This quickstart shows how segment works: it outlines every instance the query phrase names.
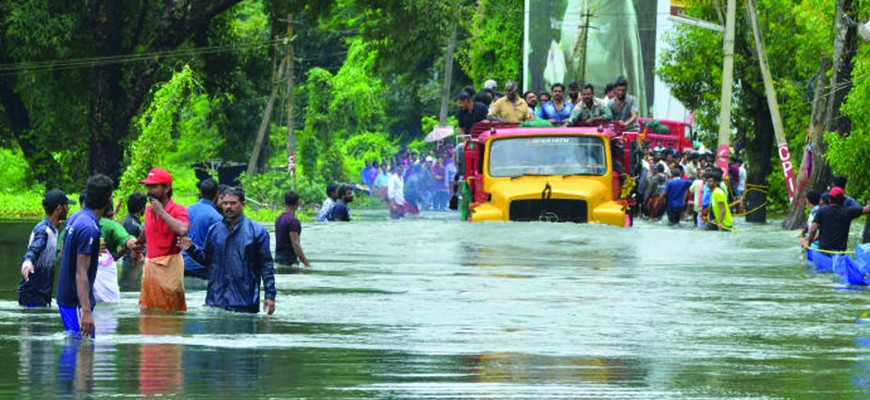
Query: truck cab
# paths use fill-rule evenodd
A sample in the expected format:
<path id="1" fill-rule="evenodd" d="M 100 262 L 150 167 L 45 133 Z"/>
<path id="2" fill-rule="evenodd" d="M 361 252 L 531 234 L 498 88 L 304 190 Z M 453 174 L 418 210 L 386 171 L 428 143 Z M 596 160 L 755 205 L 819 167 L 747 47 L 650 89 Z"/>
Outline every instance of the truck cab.
<path id="1" fill-rule="evenodd" d="M 470 191 L 470 199 L 464 202 L 470 212 L 468 221 L 529 221 L 597 223 L 619 226 L 630 226 L 630 220 L 627 216 L 628 199 L 622 197 L 622 183 L 625 178 L 623 140 L 622 134 L 599 127 L 566 128 L 562 127 L 524 128 L 507 125 L 493 126 L 474 135 L 465 145 L 466 168 L 465 175 Z"/>

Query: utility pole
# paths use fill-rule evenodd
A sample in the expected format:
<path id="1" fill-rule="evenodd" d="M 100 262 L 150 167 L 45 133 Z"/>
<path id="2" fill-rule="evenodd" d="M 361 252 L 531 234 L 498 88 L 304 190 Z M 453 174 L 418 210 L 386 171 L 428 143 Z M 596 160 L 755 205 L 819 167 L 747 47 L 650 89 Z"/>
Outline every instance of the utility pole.
<path id="1" fill-rule="evenodd" d="M 269 127 L 269 123 L 273 107 L 277 94 L 285 67 L 286 58 L 283 58 L 273 76 L 272 89 L 270 95 L 258 132 L 246 172 L 248 176 L 252 176 L 256 173 L 263 142 Z"/>
<path id="2" fill-rule="evenodd" d="M 294 38 L 294 27 L 293 14 L 288 14 L 288 21 L 287 44 L 287 75 L 288 79 L 287 92 L 287 141 L 288 169 L 291 174 L 294 184 L 296 181 L 296 166 L 295 143 L 295 81 L 293 44 Z"/>
<path id="3" fill-rule="evenodd" d="M 442 93 L 441 105 L 439 117 L 439 125 L 443 127 L 446 125 L 450 96 L 450 90 L 452 79 L 452 73 L 456 43 L 457 31 L 457 25 L 454 19 L 448 44 L 444 74 Z"/>
<path id="4" fill-rule="evenodd" d="M 723 47 L 724 51 L 724 56 L 722 76 L 720 122 L 717 153 L 717 164 L 723 171 L 727 171 L 729 154 L 730 151 L 729 146 L 731 130 L 731 113 L 733 82 L 733 64 L 735 32 L 736 0 L 728 0 L 727 6 L 726 17 L 725 34 Z"/>
<path id="5" fill-rule="evenodd" d="M 581 53 L 579 58 L 581 63 L 579 70 L 579 82 L 584 85 L 586 82 L 585 76 L 587 60 L 588 35 L 590 27 L 590 21 L 592 14 L 588 9 L 583 16 L 584 18 L 584 22 L 581 30 L 581 34 L 579 39 L 581 43 Z"/>
<path id="6" fill-rule="evenodd" d="M 790 155 L 787 141 L 784 134 L 784 129 L 776 95 L 773 85 L 771 74 L 764 44 L 758 21 L 757 11 L 754 0 L 746 0 L 748 17 L 752 28 L 756 44 L 757 56 L 763 79 L 764 87 L 771 115 L 775 136 L 777 143 L 777 154 L 780 160 L 782 166 L 789 198 L 790 202 L 794 200 L 796 190 L 794 170 Z"/>

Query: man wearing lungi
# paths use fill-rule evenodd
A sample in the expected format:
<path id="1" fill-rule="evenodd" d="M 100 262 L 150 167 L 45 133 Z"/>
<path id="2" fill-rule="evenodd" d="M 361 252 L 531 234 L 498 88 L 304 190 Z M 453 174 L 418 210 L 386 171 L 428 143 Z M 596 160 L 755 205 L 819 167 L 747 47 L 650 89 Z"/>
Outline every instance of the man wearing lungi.
<path id="1" fill-rule="evenodd" d="M 145 213 L 144 241 L 147 246 L 139 304 L 140 308 L 154 308 L 177 311 L 186 311 L 186 306 L 183 276 L 184 272 L 184 263 L 178 243 L 178 238 L 187 235 L 189 228 L 189 221 L 186 208 L 172 201 L 172 176 L 165 170 L 155 167 L 141 183 L 145 185 L 150 204 Z"/>

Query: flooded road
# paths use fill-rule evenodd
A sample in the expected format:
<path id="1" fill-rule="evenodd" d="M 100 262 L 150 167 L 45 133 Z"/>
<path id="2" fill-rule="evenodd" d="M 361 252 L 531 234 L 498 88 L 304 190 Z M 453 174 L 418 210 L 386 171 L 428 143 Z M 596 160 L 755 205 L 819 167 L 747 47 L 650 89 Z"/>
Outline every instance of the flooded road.
<path id="1" fill-rule="evenodd" d="M 870 325 L 855 321 L 870 305 L 870 293 L 834 284 L 831 275 L 812 274 L 802 265 L 793 232 L 781 232 L 777 226 L 738 226 L 738 234 L 711 233 L 648 224 L 629 229 L 590 225 L 521 223 L 465 224 L 435 214 L 432 219 L 395 222 L 378 213 L 349 224 L 305 224 L 302 244 L 314 263 L 313 273 L 278 275 L 277 313 L 271 317 L 232 314 L 203 307 L 205 291 L 188 292 L 188 313 L 173 315 L 141 315 L 137 306 L 138 293 L 123 293 L 122 305 L 97 305 L 97 338 L 92 344 L 76 345 L 64 338 L 57 310 L 22 310 L 15 302 L 19 265 L 31 224 L 4 224 L 0 237 L 3 285 L 0 297 L 0 397 L 35 398 L 161 395 L 207 398 L 277 398 L 614 399 L 833 399 L 870 398 Z"/>

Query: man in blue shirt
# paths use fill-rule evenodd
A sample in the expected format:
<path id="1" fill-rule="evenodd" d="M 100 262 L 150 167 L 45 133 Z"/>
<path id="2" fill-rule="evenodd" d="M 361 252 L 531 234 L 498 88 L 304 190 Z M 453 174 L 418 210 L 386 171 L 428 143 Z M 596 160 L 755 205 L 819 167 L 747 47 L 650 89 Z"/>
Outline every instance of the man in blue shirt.
<path id="1" fill-rule="evenodd" d="M 361 174 L 361 182 L 362 184 L 370 187 L 373 181 L 370 178 L 372 166 L 370 161 L 366 159 L 365 163 L 365 167 L 362 169 Z"/>
<path id="2" fill-rule="evenodd" d="M 217 207 L 218 195 L 218 185 L 213 179 L 209 178 L 199 183 L 200 196 L 200 200 L 187 208 L 188 216 L 190 223 L 190 227 L 188 235 L 196 246 L 201 248 L 204 244 L 205 238 L 209 228 L 214 224 L 220 221 L 222 217 Z M 183 253 L 184 265 L 184 273 L 185 277 L 191 277 L 196 279 L 207 280 L 209 275 L 208 271 L 195 262 L 186 252 Z"/>
<path id="3" fill-rule="evenodd" d="M 69 219 L 65 231 L 58 284 L 57 302 L 64 328 L 74 338 L 93 337 L 95 327 L 92 312 L 95 303 L 93 289 L 99 256 L 101 231 L 99 221 L 107 204 L 111 204 L 113 181 L 105 175 L 95 175 L 88 180 L 84 208 Z"/>
<path id="4" fill-rule="evenodd" d="M 684 207 L 684 199 L 687 191 L 692 182 L 691 180 L 682 180 L 680 170 L 675 169 L 670 172 L 672 177 L 667 183 L 664 190 L 664 194 L 667 200 L 667 207 L 666 211 L 668 218 L 669 224 L 678 224 Z"/>
<path id="5" fill-rule="evenodd" d="M 557 125 L 561 124 L 569 118 L 574 107 L 572 103 L 564 101 L 564 86 L 560 83 L 556 83 L 551 86 L 553 100 L 542 105 L 539 112 L 539 118 L 550 121 L 552 123 Z"/>
<path id="6" fill-rule="evenodd" d="M 208 230 L 203 248 L 196 248 L 189 237 L 179 238 L 179 246 L 189 254 L 195 261 L 209 270 L 209 276 L 206 300 L 206 305 L 236 312 L 259 313 L 260 285 L 261 280 L 265 289 L 264 310 L 270 315 L 274 312 L 276 292 L 273 260 L 270 248 L 270 235 L 263 227 L 244 216 L 245 196 L 241 189 L 231 188 L 221 196 L 220 202 L 224 217 L 222 222 L 215 224 Z"/>
<path id="7" fill-rule="evenodd" d="M 22 275 L 18 288 L 19 295 L 18 299 L 20 306 L 31 307 L 48 307 L 51 303 L 57 255 L 58 227 L 61 222 L 67 219 L 70 204 L 74 204 L 62 190 L 51 190 L 46 193 L 42 203 L 46 214 L 44 219 L 34 227 L 31 234 L 27 251 L 24 256 L 21 269 Z"/>

